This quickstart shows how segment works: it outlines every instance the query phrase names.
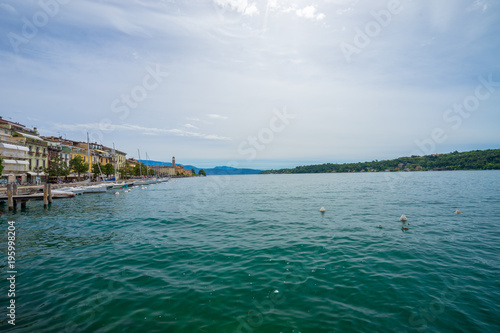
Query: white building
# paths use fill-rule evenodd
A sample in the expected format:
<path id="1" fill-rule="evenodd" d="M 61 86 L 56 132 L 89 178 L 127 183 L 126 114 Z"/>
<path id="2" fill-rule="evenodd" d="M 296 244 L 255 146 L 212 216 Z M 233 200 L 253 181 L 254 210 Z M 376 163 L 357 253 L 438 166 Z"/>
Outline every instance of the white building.
<path id="1" fill-rule="evenodd" d="M 6 123 L 0 123 L 0 156 L 2 159 L 2 163 L 4 167 L 2 171 L 2 179 L 5 179 L 9 182 L 14 182 L 16 181 L 25 182 L 27 174 L 29 170 L 29 158 L 28 154 L 29 150 L 26 146 L 19 145 L 18 141 L 17 141 L 12 138 L 10 124 Z"/>

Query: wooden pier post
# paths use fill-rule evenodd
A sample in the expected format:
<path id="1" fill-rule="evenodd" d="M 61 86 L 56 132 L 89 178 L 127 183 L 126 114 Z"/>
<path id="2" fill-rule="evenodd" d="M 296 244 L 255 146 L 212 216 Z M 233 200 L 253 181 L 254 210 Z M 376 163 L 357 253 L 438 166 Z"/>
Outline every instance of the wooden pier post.
<path id="1" fill-rule="evenodd" d="M 52 194 L 51 188 L 51 184 L 49 182 L 48 187 L 48 203 L 51 204 L 52 204 L 53 199 Z"/>
<path id="2" fill-rule="evenodd" d="M 21 209 L 25 209 L 27 205 L 27 201 L 26 200 L 22 200 L 24 201 L 21 201 Z"/>
<path id="3" fill-rule="evenodd" d="M 49 192 L 48 188 L 48 184 L 44 184 L 43 202 L 43 207 L 46 208 L 48 207 L 48 196 Z"/>
<path id="4" fill-rule="evenodd" d="M 13 184 L 7 184 L 7 189 L 8 205 L 8 209 L 10 210 L 14 210 L 13 190 Z"/>
<path id="5" fill-rule="evenodd" d="M 13 195 L 18 195 L 18 185 L 17 183 L 13 183 L 12 185 L 13 187 L 12 191 Z"/>

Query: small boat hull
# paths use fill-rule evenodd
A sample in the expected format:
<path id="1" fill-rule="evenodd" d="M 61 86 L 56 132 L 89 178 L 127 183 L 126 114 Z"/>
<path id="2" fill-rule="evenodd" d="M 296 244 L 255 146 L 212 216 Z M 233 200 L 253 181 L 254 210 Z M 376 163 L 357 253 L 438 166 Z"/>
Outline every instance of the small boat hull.
<path id="1" fill-rule="evenodd" d="M 52 198 L 56 199 L 57 198 L 65 198 L 74 197 L 75 195 L 75 193 L 74 192 L 66 191 L 53 190 L 51 191 L 52 195 Z"/>
<path id="2" fill-rule="evenodd" d="M 87 186 L 84 193 L 104 193 L 107 191 L 107 187 L 105 186 L 97 185 L 93 185 L 91 186 Z"/>

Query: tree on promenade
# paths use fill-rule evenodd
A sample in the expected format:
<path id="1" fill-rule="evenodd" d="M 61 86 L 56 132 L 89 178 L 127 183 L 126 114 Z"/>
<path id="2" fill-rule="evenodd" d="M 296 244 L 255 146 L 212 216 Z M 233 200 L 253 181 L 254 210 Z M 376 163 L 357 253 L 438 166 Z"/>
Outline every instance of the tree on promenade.
<path id="1" fill-rule="evenodd" d="M 81 156 L 77 155 L 69 161 L 69 165 L 70 169 L 71 169 L 78 174 L 78 180 L 80 180 L 80 174 L 88 171 L 89 167 L 89 164 L 85 162 Z"/>
<path id="2" fill-rule="evenodd" d="M 103 171 L 104 167 L 100 162 L 96 163 L 93 163 L 92 166 L 92 172 L 96 178 L 102 174 L 103 174 L 104 170 Z"/>
<path id="3" fill-rule="evenodd" d="M 133 170 L 128 161 L 126 161 L 124 166 L 120 168 L 119 168 L 118 172 L 119 172 L 121 177 L 124 178 L 130 178 L 131 173 L 132 175 Z"/>
<path id="4" fill-rule="evenodd" d="M 49 177 L 63 177 L 68 176 L 70 172 L 70 168 L 67 166 L 66 162 L 62 159 L 60 155 L 56 155 L 53 159 L 51 159 L 49 164 L 47 168 L 43 171 L 48 174 Z"/>
<path id="5" fill-rule="evenodd" d="M 115 169 L 112 163 L 107 163 L 103 168 L 103 171 L 109 179 L 109 176 L 115 174 Z"/>

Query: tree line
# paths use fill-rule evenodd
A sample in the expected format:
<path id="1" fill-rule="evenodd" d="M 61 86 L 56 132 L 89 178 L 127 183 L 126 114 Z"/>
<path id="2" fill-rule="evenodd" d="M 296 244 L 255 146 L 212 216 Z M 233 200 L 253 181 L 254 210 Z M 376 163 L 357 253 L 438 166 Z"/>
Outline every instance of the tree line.
<path id="1" fill-rule="evenodd" d="M 401 157 L 396 159 L 379 161 L 337 164 L 329 163 L 317 165 L 299 166 L 292 169 L 286 169 L 268 170 L 260 172 L 260 174 L 285 174 L 304 173 L 367 172 L 396 171 L 417 171 L 440 170 L 487 170 L 500 169 L 500 149 L 492 149 L 488 150 L 478 150 L 466 152 L 455 152 L 444 154 L 437 154 L 421 156 L 413 155 L 409 157 Z"/>
<path id="2" fill-rule="evenodd" d="M 89 172 L 89 163 L 85 162 L 81 156 L 76 156 L 67 163 L 62 159 L 60 155 L 57 155 L 51 159 L 48 167 L 42 170 L 51 178 L 68 177 L 72 171 L 77 174 L 80 181 L 81 175 Z M 156 175 L 156 171 L 154 169 L 147 167 L 144 163 L 140 162 L 132 166 L 126 160 L 125 166 L 116 170 L 112 163 L 108 163 L 104 165 L 100 163 L 93 163 L 91 170 L 94 175 L 106 175 L 108 178 L 118 172 L 122 178 L 129 178 L 135 176 L 152 176 Z M 2 158 L 0 156 L 0 175 L 2 172 L 4 167 Z M 202 169 L 198 173 L 199 175 L 206 176 L 206 172 Z M 194 176 L 196 173 L 194 169 L 191 170 Z"/>
<path id="3" fill-rule="evenodd" d="M 78 175 L 78 179 L 89 170 L 89 163 L 84 161 L 84 159 L 80 156 L 76 156 L 70 160 L 68 164 L 58 155 L 50 161 L 49 166 L 45 170 L 49 177 L 54 178 L 68 176 L 72 171 Z M 100 163 L 93 163 L 91 169 L 92 173 L 95 175 L 106 175 L 108 178 L 118 172 L 122 178 L 129 178 L 133 176 L 148 175 L 152 176 L 155 175 L 155 171 L 142 163 L 139 163 L 134 166 L 132 166 L 126 161 L 125 166 L 116 170 L 112 163 L 108 163 L 104 165 Z"/>

